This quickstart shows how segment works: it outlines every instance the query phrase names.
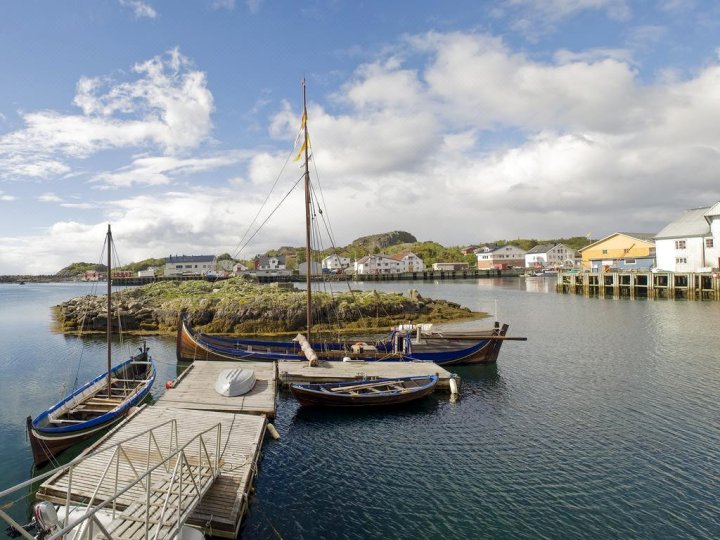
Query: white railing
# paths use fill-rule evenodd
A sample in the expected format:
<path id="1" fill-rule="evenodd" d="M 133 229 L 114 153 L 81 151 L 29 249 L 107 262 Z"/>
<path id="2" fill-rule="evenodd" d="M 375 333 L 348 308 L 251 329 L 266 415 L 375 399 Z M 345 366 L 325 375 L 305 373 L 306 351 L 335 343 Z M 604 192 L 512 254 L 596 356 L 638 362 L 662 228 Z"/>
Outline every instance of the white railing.
<path id="1" fill-rule="evenodd" d="M 67 464 L 1 492 L 0 499 L 48 477 L 67 474 L 67 486 L 62 527 L 44 538 L 55 540 L 74 530 L 74 539 L 93 538 L 96 526 L 104 537 L 112 539 L 112 535 L 100 521 L 97 514 L 102 510 L 111 511 L 113 523 L 109 528 L 114 528 L 122 519 L 144 520 L 145 538 L 160 538 L 160 532 L 164 527 L 169 529 L 161 538 L 174 538 L 182 526 L 219 474 L 220 449 L 222 429 L 219 423 L 197 434 L 180 447 L 178 440 L 177 421 L 172 419 L 113 445 L 79 457 Z M 109 454 L 104 470 L 81 516 L 76 519 L 78 505 L 71 507 L 73 487 L 73 475 L 83 473 L 79 468 L 90 459 L 95 460 Z M 144 499 L 137 498 L 128 508 L 133 507 L 132 515 L 117 512 L 118 499 L 139 485 L 144 492 Z M 35 538 L 0 508 L 0 517 L 24 537 L 31 540 Z M 139 455 L 136 448 L 143 437 L 147 438 L 145 455 Z M 151 520 L 152 507 L 162 500 L 160 516 Z M 129 478 L 121 478 L 121 463 L 125 463 L 132 473 Z M 214 451 L 209 450 L 205 438 L 214 439 Z M 170 508 L 172 495 L 177 495 L 177 507 Z M 98 495 L 103 491 L 113 493 L 107 497 Z M 156 488 L 152 486 L 155 477 Z M 214 432 L 214 437 L 207 436 Z M 185 489 L 190 484 L 191 490 Z"/>

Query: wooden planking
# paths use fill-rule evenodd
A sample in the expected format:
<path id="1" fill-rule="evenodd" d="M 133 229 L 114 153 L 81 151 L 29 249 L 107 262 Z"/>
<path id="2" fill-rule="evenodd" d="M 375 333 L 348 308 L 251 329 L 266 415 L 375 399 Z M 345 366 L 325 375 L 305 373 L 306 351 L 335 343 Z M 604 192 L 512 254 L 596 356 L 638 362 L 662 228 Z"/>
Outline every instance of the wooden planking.
<path id="1" fill-rule="evenodd" d="M 146 407 L 99 445 L 98 449 L 114 444 L 174 418 L 178 423 L 178 434 L 181 445 L 191 439 L 197 434 L 220 422 L 222 426 L 222 448 L 221 474 L 190 518 L 188 523 L 202 527 L 211 526 L 215 536 L 235 538 L 239 529 L 255 474 L 265 431 L 266 416 L 171 408 L 157 404 L 152 407 Z M 76 502 L 89 499 L 94 491 L 110 456 L 104 455 L 89 458 L 74 471 L 71 499 Z M 37 493 L 37 499 L 50 500 L 60 504 L 64 503 L 68 482 L 67 474 L 59 474 L 44 482 Z M 147 439 L 142 437 L 127 446 L 127 454 L 137 461 L 136 466 L 139 470 L 145 466 Z M 122 510 L 145 497 L 144 490 L 139 486 L 129 491 L 118 499 L 118 508 Z M 123 462 L 119 468 L 121 477 L 128 479 L 132 478 L 131 466 Z M 113 491 L 110 486 L 99 491 L 97 503 L 110 497 Z M 208 434 L 205 440 L 212 452 L 215 443 L 213 434 Z M 167 437 L 169 441 L 169 429 L 163 428 Z"/>
<path id="2" fill-rule="evenodd" d="M 165 406 L 189 409 L 234 412 L 241 412 L 253 414 L 263 414 L 271 417 L 275 417 L 276 371 L 275 362 L 196 361 L 192 366 L 192 370 L 173 387 L 165 392 L 157 402 Z M 247 368 L 255 370 L 256 384 L 250 392 L 242 396 L 230 397 L 220 395 L 214 389 L 215 383 L 221 371 L 234 368 Z"/>
<path id="3" fill-rule="evenodd" d="M 278 366 L 278 376 L 281 383 L 286 386 L 293 383 L 327 382 L 349 380 L 360 380 L 364 378 L 389 378 L 419 376 L 437 374 L 439 389 L 447 389 L 452 375 L 449 371 L 431 362 L 321 362 L 318 367 L 309 367 L 307 362 L 289 361 L 279 361 Z"/>

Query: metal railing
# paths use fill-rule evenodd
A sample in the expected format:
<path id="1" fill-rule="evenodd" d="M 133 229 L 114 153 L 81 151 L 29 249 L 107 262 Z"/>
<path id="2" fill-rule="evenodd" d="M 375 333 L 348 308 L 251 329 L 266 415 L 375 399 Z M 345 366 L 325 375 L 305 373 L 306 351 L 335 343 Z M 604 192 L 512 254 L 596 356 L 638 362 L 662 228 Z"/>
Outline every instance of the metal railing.
<path id="1" fill-rule="evenodd" d="M 1 492 L 0 499 L 53 475 L 67 474 L 67 486 L 62 527 L 46 536 L 46 540 L 55 540 L 76 529 L 74 539 L 93 538 L 97 528 L 104 538 L 113 538 L 112 533 L 100 522 L 98 514 L 101 510 L 110 510 L 114 528 L 120 520 L 126 519 L 136 522 L 141 518 L 144 522 L 144 537 L 158 539 L 163 528 L 168 529 L 161 538 L 172 538 L 178 535 L 182 526 L 219 474 L 222 428 L 220 423 L 198 433 L 180 447 L 178 436 L 177 421 L 173 419 L 114 444 L 79 457 L 69 463 Z M 88 501 L 82 516 L 70 520 L 71 513 L 77 514 L 78 505 L 71 506 L 74 473 L 83 473 L 79 468 L 90 459 L 95 460 L 109 454 L 103 473 Z M 118 499 L 139 485 L 144 492 L 144 500 L 137 498 L 122 512 L 118 512 Z M 0 517 L 27 539 L 35 539 L 0 507 Z M 145 455 L 138 455 L 136 448 L 144 436 L 147 440 Z M 130 478 L 121 478 L 121 463 L 131 470 Z M 159 519 L 151 518 L 151 512 L 162 501 Z M 214 451 L 209 450 L 205 438 L 214 439 Z M 113 493 L 107 497 L 99 495 L 104 490 Z M 171 498 L 177 494 L 176 501 L 171 509 Z M 144 466 L 138 470 L 139 461 L 143 461 Z"/>

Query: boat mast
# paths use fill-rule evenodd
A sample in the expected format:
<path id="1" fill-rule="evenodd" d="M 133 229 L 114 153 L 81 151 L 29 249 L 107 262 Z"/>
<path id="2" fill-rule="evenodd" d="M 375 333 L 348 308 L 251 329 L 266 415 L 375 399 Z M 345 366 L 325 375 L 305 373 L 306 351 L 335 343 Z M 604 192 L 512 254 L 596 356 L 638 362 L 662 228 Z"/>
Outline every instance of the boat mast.
<path id="1" fill-rule="evenodd" d="M 303 113 L 302 122 L 304 130 L 304 147 L 305 169 L 304 173 L 306 228 L 306 279 L 307 299 L 306 304 L 307 340 L 311 343 L 312 312 L 311 273 L 311 217 L 310 194 L 309 167 L 309 141 L 307 125 L 306 86 L 304 78 L 302 82 L 303 92 Z"/>
<path id="2" fill-rule="evenodd" d="M 107 348 L 107 397 L 111 398 L 111 329 L 112 331 L 111 310 L 112 305 L 111 302 L 111 266 L 112 244 L 112 236 L 110 224 L 108 224 L 107 237 L 107 324 L 106 328 Z"/>

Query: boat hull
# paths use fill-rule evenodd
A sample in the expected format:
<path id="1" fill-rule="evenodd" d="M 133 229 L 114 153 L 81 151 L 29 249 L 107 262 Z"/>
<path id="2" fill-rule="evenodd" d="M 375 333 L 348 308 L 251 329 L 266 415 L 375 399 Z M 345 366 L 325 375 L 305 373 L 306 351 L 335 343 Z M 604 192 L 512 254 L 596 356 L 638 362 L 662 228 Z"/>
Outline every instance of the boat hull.
<path id="1" fill-rule="evenodd" d="M 124 377 L 134 376 L 132 391 L 121 397 L 112 398 L 112 404 L 101 410 L 87 408 L 86 404 L 100 393 L 107 393 L 106 373 L 102 374 L 78 389 L 33 419 L 28 417 L 26 423 L 27 431 L 36 467 L 43 465 L 65 450 L 108 428 L 126 417 L 130 410 L 147 396 L 155 380 L 156 372 L 154 363 L 145 350 L 112 369 L 111 374 L 115 381 L 122 380 L 126 386 L 131 380 Z M 83 416 L 81 420 L 67 420 L 74 414 Z M 117 393 L 117 387 L 112 390 Z"/>
<path id="2" fill-rule="evenodd" d="M 327 361 L 340 361 L 346 358 L 357 361 L 424 361 L 433 362 L 439 365 L 461 365 L 491 363 L 496 362 L 509 325 L 504 324 L 472 339 L 456 339 L 435 334 L 423 339 L 418 343 L 413 343 L 403 352 L 394 352 L 392 343 L 388 341 L 376 343 L 371 347 L 359 349 L 348 343 L 313 343 L 313 348 L 320 360 Z M 306 357 L 297 342 L 279 342 L 233 338 L 204 334 L 191 329 L 184 320 L 180 320 L 176 337 L 176 353 L 178 361 L 185 362 L 199 360 L 222 361 L 262 360 L 273 361 L 305 361 Z"/>
<path id="3" fill-rule="evenodd" d="M 311 384 L 293 384 L 290 388 L 292 394 L 301 406 L 316 406 L 354 408 L 369 407 L 385 407 L 405 404 L 422 398 L 433 392 L 438 380 L 436 375 L 422 377 L 411 377 L 391 379 L 381 379 L 367 383 L 357 381 Z M 384 390 L 386 384 L 395 390 Z"/>

